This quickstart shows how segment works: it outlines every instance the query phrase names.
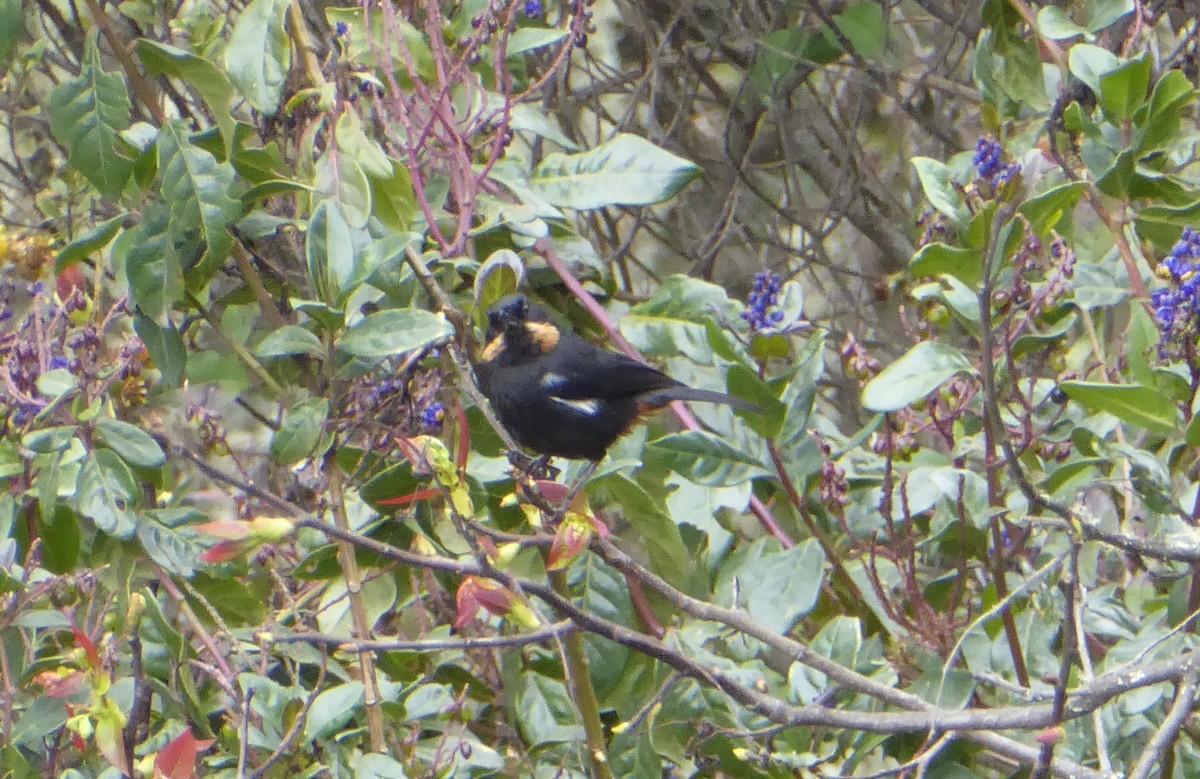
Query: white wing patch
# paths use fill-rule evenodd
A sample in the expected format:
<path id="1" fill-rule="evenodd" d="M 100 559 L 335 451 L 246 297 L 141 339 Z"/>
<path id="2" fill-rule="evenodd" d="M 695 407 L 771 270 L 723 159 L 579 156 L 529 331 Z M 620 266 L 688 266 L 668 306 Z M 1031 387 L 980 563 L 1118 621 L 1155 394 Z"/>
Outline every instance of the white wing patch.
<path id="1" fill-rule="evenodd" d="M 559 374 L 548 371 L 542 375 L 539 384 L 546 389 L 553 389 L 562 386 L 566 383 L 566 378 Z"/>
<path id="2" fill-rule="evenodd" d="M 580 412 L 588 416 L 595 416 L 601 411 L 601 402 L 596 399 L 567 399 L 554 396 L 550 396 L 550 400 Z"/>

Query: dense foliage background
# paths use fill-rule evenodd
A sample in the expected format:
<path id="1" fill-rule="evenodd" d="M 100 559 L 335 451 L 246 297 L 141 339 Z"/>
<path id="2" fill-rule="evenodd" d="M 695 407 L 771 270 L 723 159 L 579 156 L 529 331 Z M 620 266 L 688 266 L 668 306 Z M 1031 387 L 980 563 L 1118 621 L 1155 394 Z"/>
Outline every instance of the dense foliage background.
<path id="1" fill-rule="evenodd" d="M 0 1 L 0 776 L 361 777 L 1191 776 L 1200 770 L 1200 723 L 1191 716 L 1200 686 L 1200 489 L 1200 232 L 1196 112 L 1198 22 L 1185 3 L 1130 0 L 825 2 L 401 0 L 373 3 Z M 506 437 L 481 399 L 470 368 L 487 305 L 519 287 L 596 341 L 644 355 L 679 379 L 753 400 L 763 413 L 677 407 L 620 441 L 561 524 L 548 521 L 561 486 L 513 484 Z"/>

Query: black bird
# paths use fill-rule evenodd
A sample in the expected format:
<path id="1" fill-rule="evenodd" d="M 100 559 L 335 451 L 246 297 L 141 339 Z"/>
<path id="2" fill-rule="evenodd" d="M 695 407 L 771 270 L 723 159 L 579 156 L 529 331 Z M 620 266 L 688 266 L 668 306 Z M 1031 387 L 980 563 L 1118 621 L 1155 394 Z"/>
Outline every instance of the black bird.
<path id="1" fill-rule="evenodd" d="M 543 309 L 532 305 L 520 294 L 499 299 L 488 312 L 487 342 L 477 366 L 480 385 L 499 418 L 518 443 L 542 455 L 597 461 L 603 458 L 608 448 L 636 422 L 641 414 L 676 400 L 701 401 L 727 404 L 738 410 L 759 411 L 757 406 L 727 394 L 688 387 L 656 369 L 621 354 L 600 349 L 574 333 L 558 327 Z"/>

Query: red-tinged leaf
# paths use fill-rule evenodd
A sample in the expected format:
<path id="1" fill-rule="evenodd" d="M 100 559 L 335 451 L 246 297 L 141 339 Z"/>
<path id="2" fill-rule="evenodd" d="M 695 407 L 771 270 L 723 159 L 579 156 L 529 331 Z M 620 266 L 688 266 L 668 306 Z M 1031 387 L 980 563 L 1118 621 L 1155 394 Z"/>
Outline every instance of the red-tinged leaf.
<path id="1" fill-rule="evenodd" d="M 56 279 L 56 290 L 60 300 L 65 301 L 77 290 L 87 293 L 87 284 L 85 276 L 79 265 L 71 265 L 60 272 Z"/>
<path id="2" fill-rule="evenodd" d="M 1065 730 L 1060 726 L 1055 726 L 1044 730 L 1035 736 L 1035 740 L 1039 743 L 1045 745 L 1054 745 L 1060 743 L 1065 737 Z"/>
<path id="3" fill-rule="evenodd" d="M 64 675 L 54 671 L 47 671 L 37 674 L 34 678 L 35 682 L 41 686 L 46 696 L 55 699 L 63 699 L 71 697 L 85 687 L 87 680 L 87 674 L 82 671 L 75 670 L 69 672 Z"/>
<path id="4" fill-rule="evenodd" d="M 219 542 L 200 555 L 201 562 L 213 564 L 227 562 L 242 556 L 249 547 L 242 541 L 225 540 Z"/>
<path id="5" fill-rule="evenodd" d="M 400 506 L 407 505 L 424 500 L 430 499 L 440 496 L 440 491 L 436 488 L 426 488 L 406 495 L 379 501 L 377 505 L 384 506 Z"/>
<path id="6" fill-rule="evenodd" d="M 254 533 L 254 527 L 251 522 L 239 521 L 215 521 L 192 526 L 194 531 L 226 540 L 243 540 L 251 537 Z"/>
<path id="7" fill-rule="evenodd" d="M 90 667 L 94 670 L 99 670 L 101 667 L 101 659 L 94 642 L 84 633 L 78 627 L 73 627 L 72 631 L 77 645 L 85 651 Z"/>
<path id="8" fill-rule="evenodd" d="M 462 582 L 456 596 L 458 611 L 454 626 L 458 630 L 472 620 L 480 607 L 495 616 L 506 616 L 513 606 L 514 598 L 511 592 L 502 585 L 492 580 L 468 575 Z"/>
<path id="9" fill-rule="evenodd" d="M 555 504 L 559 504 L 566 499 L 569 490 L 567 486 L 558 482 L 549 480 L 534 480 L 534 485 L 540 494 L 548 503 Z"/>
<path id="10" fill-rule="evenodd" d="M 196 775 L 198 754 L 214 743 L 213 739 L 197 741 L 189 728 L 174 739 L 157 754 L 154 763 L 154 779 L 193 779 Z"/>
<path id="11" fill-rule="evenodd" d="M 490 559 L 494 561 L 499 556 L 499 550 L 491 538 L 481 535 L 476 535 L 476 542 L 484 551 Z"/>
<path id="12" fill-rule="evenodd" d="M 571 514 L 557 529 L 550 551 L 546 570 L 552 571 L 565 569 L 584 552 L 594 533 L 594 528 L 591 521 L 586 516 Z"/>

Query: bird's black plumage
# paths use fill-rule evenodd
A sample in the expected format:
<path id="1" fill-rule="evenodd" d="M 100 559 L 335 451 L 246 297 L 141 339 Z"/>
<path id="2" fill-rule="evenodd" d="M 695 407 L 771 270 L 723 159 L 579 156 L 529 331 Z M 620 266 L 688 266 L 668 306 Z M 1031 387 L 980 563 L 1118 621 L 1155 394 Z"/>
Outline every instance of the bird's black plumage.
<path id="1" fill-rule="evenodd" d="M 531 305 L 523 295 L 511 295 L 499 301 L 489 310 L 487 342 L 477 367 L 481 388 L 495 409 L 499 419 L 520 444 L 540 454 L 576 459 L 601 460 L 608 448 L 636 422 L 642 411 L 663 406 L 676 399 L 724 403 L 743 410 L 758 410 L 754 405 L 723 393 L 690 388 L 654 368 L 626 356 L 598 348 L 572 332 L 558 327 L 542 309 Z"/>

